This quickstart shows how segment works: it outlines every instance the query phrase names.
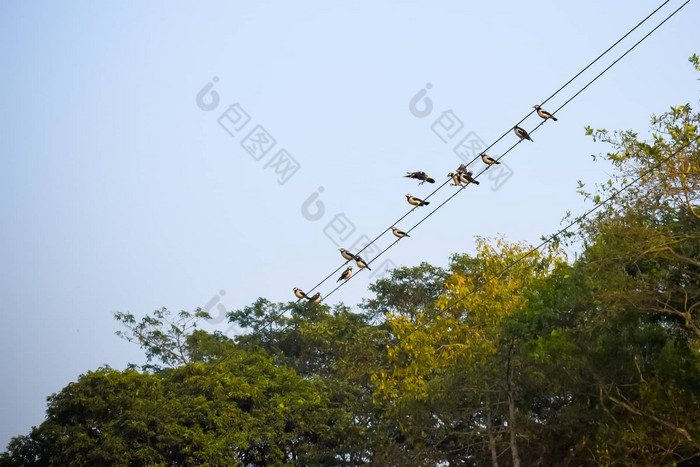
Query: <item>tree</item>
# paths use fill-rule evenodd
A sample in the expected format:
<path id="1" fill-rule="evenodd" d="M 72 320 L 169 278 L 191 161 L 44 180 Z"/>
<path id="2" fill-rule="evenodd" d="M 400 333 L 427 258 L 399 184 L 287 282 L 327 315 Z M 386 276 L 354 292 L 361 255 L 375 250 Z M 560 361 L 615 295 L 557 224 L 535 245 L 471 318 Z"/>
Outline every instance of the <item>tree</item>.
<path id="1" fill-rule="evenodd" d="M 686 104 L 652 119 L 653 142 L 638 141 L 636 133 L 630 131 L 611 134 L 604 130 L 588 131 L 593 136 L 612 145 L 614 150 L 605 156 L 621 172 L 594 194 L 583 193 L 597 201 L 628 185 L 631 179 L 639 182 L 622 192 L 606 210 L 581 225 L 586 249 L 579 265 L 588 279 L 595 319 L 579 330 L 586 343 L 581 349 L 588 359 L 590 376 L 595 379 L 601 406 L 612 422 L 598 437 L 599 451 L 607 453 L 598 459 L 607 462 L 626 462 L 638 460 L 662 464 L 696 458 L 700 452 L 698 424 L 700 413 L 697 396 L 700 381 L 698 352 L 700 348 L 700 200 L 700 153 L 697 145 L 699 116 Z M 605 440 L 614 435 L 624 441 L 613 446 Z M 616 356 L 615 360 L 608 359 L 612 351 Z"/>
<path id="2" fill-rule="evenodd" d="M 389 349 L 390 371 L 380 373 L 375 379 L 378 398 L 391 401 L 390 406 L 402 420 L 402 429 L 412 448 L 443 460 L 465 464 L 490 462 L 497 466 L 504 433 L 508 433 L 507 445 L 510 449 L 513 465 L 519 465 L 518 430 L 520 421 L 517 404 L 518 395 L 520 330 L 506 326 L 507 320 L 522 311 L 528 303 L 528 291 L 549 274 L 558 261 L 553 252 L 545 254 L 535 251 L 528 256 L 524 245 L 508 244 L 499 239 L 493 247 L 484 239 L 479 239 L 477 257 L 454 258 L 454 262 L 466 268 L 454 274 L 446 283 L 447 292 L 435 302 L 439 312 L 433 315 L 417 313 L 414 320 L 402 316 L 390 316 L 389 323 L 397 343 Z M 426 409 L 425 413 L 418 412 L 422 404 Z"/>
<path id="3" fill-rule="evenodd" d="M 423 262 L 417 267 L 403 267 L 392 270 L 389 277 L 380 279 L 369 286 L 370 291 L 374 293 L 375 297 L 364 300 L 361 306 L 369 318 L 382 321 L 387 314 L 398 315 L 412 315 L 416 312 L 427 312 L 435 307 L 435 301 L 445 290 L 445 282 L 450 276 L 450 271 Z"/>
<path id="4" fill-rule="evenodd" d="M 249 349 L 261 349 L 273 355 L 278 364 L 288 366 L 313 383 L 328 399 L 329 430 L 325 436 L 317 438 L 314 449 L 314 464 L 337 465 L 361 465 L 371 462 L 383 436 L 378 434 L 381 420 L 378 411 L 372 402 L 371 374 L 385 363 L 386 332 L 380 327 L 370 323 L 371 319 L 368 314 L 351 312 L 348 308 L 341 305 L 333 307 L 312 305 L 306 302 L 273 303 L 261 298 L 250 306 L 231 312 L 228 319 L 252 331 L 248 335 L 237 337 L 239 345 Z"/>
<path id="5" fill-rule="evenodd" d="M 190 351 L 187 340 L 191 332 L 197 328 L 197 323 L 203 319 L 211 319 L 210 315 L 198 308 L 193 312 L 182 311 L 172 318 L 169 310 L 163 308 L 155 311 L 150 315 L 146 315 L 138 323 L 132 313 L 114 312 L 114 318 L 126 327 L 127 331 L 116 331 L 115 334 L 130 342 L 137 343 L 146 351 L 146 356 L 149 363 L 145 368 L 156 370 L 163 369 L 158 365 L 149 364 L 154 360 L 158 360 L 167 367 L 173 367 L 179 364 L 186 364 L 190 362 Z"/>
<path id="6" fill-rule="evenodd" d="M 312 382 L 301 377 L 290 367 L 277 365 L 271 357 L 260 350 L 244 349 L 222 336 L 196 331 L 185 336 L 181 346 L 189 362 L 166 371 L 151 374 L 128 370 L 121 372 L 106 368 L 84 375 L 50 398 L 46 420 L 28 436 L 13 438 L 1 462 L 7 465 L 264 465 L 286 462 L 316 464 L 315 444 L 330 431 L 327 399 Z M 168 334 L 155 328 L 150 333 Z"/>

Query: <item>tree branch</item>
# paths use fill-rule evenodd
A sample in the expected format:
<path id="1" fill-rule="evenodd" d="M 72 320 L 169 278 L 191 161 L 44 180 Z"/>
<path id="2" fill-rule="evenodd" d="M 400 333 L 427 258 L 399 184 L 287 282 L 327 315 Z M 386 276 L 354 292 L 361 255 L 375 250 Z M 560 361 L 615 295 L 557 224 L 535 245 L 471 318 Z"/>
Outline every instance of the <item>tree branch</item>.
<path id="1" fill-rule="evenodd" d="M 700 449 L 700 444 L 697 443 L 684 428 L 676 426 L 669 422 L 651 414 L 646 413 L 635 407 L 629 403 L 620 400 L 608 394 L 608 399 L 617 405 L 636 415 L 648 418 L 680 434 L 692 444 L 696 447 Z"/>

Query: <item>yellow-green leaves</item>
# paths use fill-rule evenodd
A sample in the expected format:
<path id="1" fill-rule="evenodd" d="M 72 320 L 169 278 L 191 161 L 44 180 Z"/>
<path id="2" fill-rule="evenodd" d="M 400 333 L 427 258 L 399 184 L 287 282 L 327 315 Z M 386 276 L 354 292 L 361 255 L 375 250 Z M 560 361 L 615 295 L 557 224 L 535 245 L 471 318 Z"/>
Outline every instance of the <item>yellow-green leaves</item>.
<path id="1" fill-rule="evenodd" d="M 380 399 L 394 399 L 397 404 L 411 400 L 423 400 L 430 397 L 430 383 L 451 372 L 477 373 L 489 364 L 499 350 L 502 331 L 501 324 L 507 318 L 522 310 L 527 304 L 526 293 L 529 287 L 546 277 L 560 258 L 555 251 L 531 251 L 527 245 L 508 243 L 498 238 L 492 243 L 480 237 L 477 243 L 478 252 L 468 270 L 456 271 L 446 282 L 446 293 L 437 298 L 436 305 L 441 312 L 433 318 L 417 313 L 412 321 L 404 316 L 389 316 L 387 321 L 397 342 L 388 349 L 388 358 L 392 366 L 391 372 L 382 372 L 373 379 L 378 389 L 376 395 Z"/>

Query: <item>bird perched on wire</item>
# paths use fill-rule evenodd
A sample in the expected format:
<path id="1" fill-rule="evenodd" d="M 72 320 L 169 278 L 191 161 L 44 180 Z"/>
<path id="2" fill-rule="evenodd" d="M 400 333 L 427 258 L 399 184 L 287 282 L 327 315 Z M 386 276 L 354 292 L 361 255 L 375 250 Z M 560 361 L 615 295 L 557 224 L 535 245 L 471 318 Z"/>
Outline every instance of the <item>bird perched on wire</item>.
<path id="1" fill-rule="evenodd" d="M 470 183 L 474 183 L 474 184 L 478 185 L 481 183 L 474 178 L 473 177 L 473 172 L 471 171 L 467 171 L 465 172 L 459 172 L 460 179 L 466 186 Z"/>
<path id="2" fill-rule="evenodd" d="M 525 139 L 532 141 L 533 141 L 527 131 L 518 126 L 515 126 L 514 129 L 515 134 L 522 140 Z"/>
<path id="3" fill-rule="evenodd" d="M 422 182 L 418 184 L 421 185 L 425 182 L 432 183 L 436 182 L 435 181 L 435 180 L 429 177 L 425 172 L 419 171 L 417 172 L 409 173 L 407 172 L 406 178 L 411 178 L 419 180 Z"/>
<path id="4" fill-rule="evenodd" d="M 347 281 L 350 277 L 352 273 L 352 266 L 348 266 L 348 267 L 341 275 L 337 281 L 338 283 L 340 280 L 344 280 Z"/>
<path id="5" fill-rule="evenodd" d="M 295 287 L 293 290 L 295 295 L 298 299 L 307 298 L 306 294 L 300 289 Z"/>
<path id="6" fill-rule="evenodd" d="M 354 259 L 355 259 L 357 265 L 360 269 L 365 268 L 366 268 L 371 271 L 371 267 L 370 269 L 368 265 L 359 255 L 355 255 Z"/>
<path id="7" fill-rule="evenodd" d="M 339 250 L 343 258 L 347 260 L 346 263 L 351 260 L 355 259 L 355 255 L 349 252 L 343 248 L 340 248 Z"/>
<path id="8" fill-rule="evenodd" d="M 457 186 L 462 186 L 460 179 L 460 173 L 461 173 L 458 169 L 457 173 L 451 173 L 453 172 L 448 173 L 448 177 L 451 177 L 453 181 L 454 182 L 450 185 Z"/>
<path id="9" fill-rule="evenodd" d="M 543 109 L 538 105 L 535 105 L 533 108 L 537 110 L 537 114 L 542 118 L 546 120 L 548 119 L 552 119 L 553 121 L 557 121 L 557 118 L 547 111 Z"/>
<path id="10" fill-rule="evenodd" d="M 483 162 L 488 165 L 500 164 L 499 160 L 494 159 L 486 154 L 487 153 L 483 152 L 480 155 Z"/>
<path id="11" fill-rule="evenodd" d="M 406 194 L 407 200 L 409 204 L 416 206 L 426 206 L 430 204 L 429 202 L 421 200 L 421 199 L 413 197 L 409 194 Z"/>
<path id="12" fill-rule="evenodd" d="M 391 227 L 391 228 L 394 235 L 399 238 L 407 237 L 411 237 L 408 234 L 398 229 L 394 226 Z"/>
<path id="13" fill-rule="evenodd" d="M 310 303 L 315 304 L 316 304 L 320 303 L 321 299 L 322 299 L 320 293 L 318 292 L 311 297 L 306 297 L 309 301 Z"/>

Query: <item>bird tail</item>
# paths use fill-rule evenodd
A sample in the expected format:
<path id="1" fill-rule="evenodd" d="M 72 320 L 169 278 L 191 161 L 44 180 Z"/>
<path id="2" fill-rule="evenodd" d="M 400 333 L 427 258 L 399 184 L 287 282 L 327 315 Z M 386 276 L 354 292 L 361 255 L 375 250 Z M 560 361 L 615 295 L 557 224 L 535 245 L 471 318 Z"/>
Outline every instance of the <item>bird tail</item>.
<path id="1" fill-rule="evenodd" d="M 554 121 L 557 121 L 557 118 L 553 116 L 549 117 Z"/>
<path id="2" fill-rule="evenodd" d="M 497 160 L 494 160 L 494 164 L 498 165 L 501 163 Z"/>
<path id="3" fill-rule="evenodd" d="M 371 269 L 367 264 L 366 268 L 370 271 L 371 271 Z"/>
<path id="4" fill-rule="evenodd" d="M 481 184 L 480 183 L 479 181 L 475 180 L 474 180 L 471 182 L 477 185 Z"/>
<path id="5" fill-rule="evenodd" d="M 427 206 L 427 205 L 431 204 L 429 202 L 425 201 L 423 201 L 422 204 L 423 205 Z"/>
<path id="6" fill-rule="evenodd" d="M 430 183 L 435 183 L 435 180 L 432 178 L 429 177 L 425 180 Z"/>

